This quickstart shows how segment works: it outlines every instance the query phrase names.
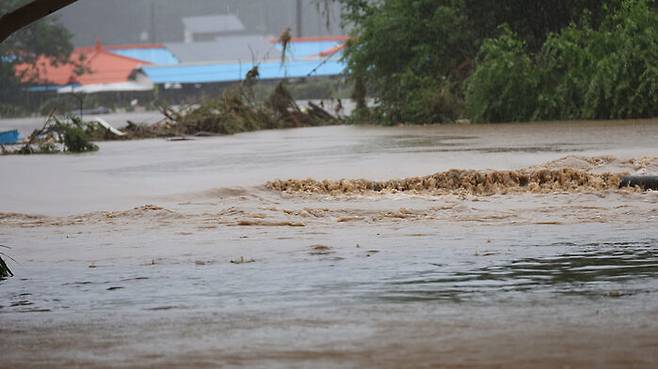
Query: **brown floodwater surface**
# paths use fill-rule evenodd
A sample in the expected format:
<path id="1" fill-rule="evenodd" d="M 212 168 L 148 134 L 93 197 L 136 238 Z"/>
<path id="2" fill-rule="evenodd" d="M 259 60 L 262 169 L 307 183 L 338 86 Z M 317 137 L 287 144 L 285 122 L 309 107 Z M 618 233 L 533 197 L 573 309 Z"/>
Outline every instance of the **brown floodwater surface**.
<path id="1" fill-rule="evenodd" d="M 100 152 L 82 155 L 1 157 L 0 242 L 15 260 L 8 262 L 16 277 L 0 282 L 0 368 L 240 368 L 655 368 L 658 363 L 658 192 L 616 188 L 620 173 L 658 174 L 658 121 L 612 121 L 485 125 L 448 125 L 421 127 L 329 127 L 261 132 L 180 142 L 157 140 L 100 143 Z"/>
<path id="2" fill-rule="evenodd" d="M 452 125 L 384 128 L 343 126 L 257 132 L 232 136 L 204 138 L 180 142 L 157 140 L 100 143 L 100 151 L 92 154 L 18 157 L 1 157 L 0 166 L 4 177 L 0 199 L 3 211 L 54 214 L 71 214 L 100 210 L 120 210 L 157 201 L 162 197 L 221 188 L 259 186 L 274 179 L 303 178 L 325 179 L 360 178 L 377 181 L 427 175 L 452 169 L 518 169 L 559 159 L 568 155 L 594 156 L 611 155 L 616 157 L 640 159 L 645 156 L 658 156 L 658 121 L 611 121 L 481 125 Z"/>

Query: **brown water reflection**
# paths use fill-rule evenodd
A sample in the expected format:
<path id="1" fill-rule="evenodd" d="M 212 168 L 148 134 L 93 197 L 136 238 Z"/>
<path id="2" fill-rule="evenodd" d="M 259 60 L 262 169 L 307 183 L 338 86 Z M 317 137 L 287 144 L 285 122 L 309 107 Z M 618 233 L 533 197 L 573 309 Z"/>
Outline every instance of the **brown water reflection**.
<path id="1" fill-rule="evenodd" d="M 564 243 L 552 244 L 547 247 L 565 250 L 554 256 L 531 257 L 499 262 L 472 270 L 456 270 L 445 265 L 436 264 L 434 268 L 422 271 L 412 275 L 393 278 L 389 283 L 390 287 L 381 295 L 384 300 L 396 301 L 439 300 L 491 299 L 508 298 L 509 293 L 550 294 L 562 294 L 578 296 L 605 297 L 613 297 L 658 291 L 658 250 L 656 239 L 639 242 L 619 242 L 586 244 Z"/>

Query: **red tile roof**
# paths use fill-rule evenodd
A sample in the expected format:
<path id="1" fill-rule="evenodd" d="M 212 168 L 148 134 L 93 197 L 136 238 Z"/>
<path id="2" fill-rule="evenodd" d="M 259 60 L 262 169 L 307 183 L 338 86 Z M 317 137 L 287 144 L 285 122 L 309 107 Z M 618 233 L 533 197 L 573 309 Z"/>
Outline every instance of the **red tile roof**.
<path id="1" fill-rule="evenodd" d="M 20 65 L 16 67 L 16 73 L 27 83 L 62 85 L 75 84 L 85 85 L 118 83 L 128 81 L 132 71 L 142 65 L 149 63 L 136 59 L 115 54 L 109 51 L 98 43 L 95 47 L 78 48 L 71 54 L 70 59 L 71 64 L 61 65 L 53 65 L 50 59 L 43 57 L 37 61 L 36 72 L 28 65 Z M 75 73 L 78 68 L 74 64 L 80 62 L 86 72 L 79 76 Z M 38 76 L 35 81 L 34 75 Z"/>

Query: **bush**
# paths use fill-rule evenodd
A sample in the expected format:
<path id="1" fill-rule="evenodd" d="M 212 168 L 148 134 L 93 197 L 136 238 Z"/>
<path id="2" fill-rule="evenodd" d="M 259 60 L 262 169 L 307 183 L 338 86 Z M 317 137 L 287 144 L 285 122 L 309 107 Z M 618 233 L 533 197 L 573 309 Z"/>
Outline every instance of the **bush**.
<path id="1" fill-rule="evenodd" d="M 66 125 L 62 131 L 63 135 L 63 141 L 66 151 L 74 153 L 81 153 L 94 151 L 98 151 L 98 146 L 90 142 L 90 138 L 86 131 L 82 127 L 74 125 Z"/>
<path id="2" fill-rule="evenodd" d="M 474 62 L 480 50 L 494 45 L 483 46 L 484 41 L 499 34 L 499 26 L 506 24 L 533 53 L 539 51 L 548 35 L 559 30 L 580 18 L 584 11 L 590 12 L 593 25 L 599 25 L 607 7 L 616 9 L 622 0 L 501 0 L 493 1 L 471 0 L 341 0 L 344 20 L 352 33 L 345 52 L 349 75 L 354 80 L 362 79 L 368 91 L 376 98 L 375 104 L 378 108 L 371 112 L 366 109 L 357 109 L 357 115 L 383 123 L 394 124 L 399 122 L 418 123 L 434 123 L 463 117 L 465 81 L 473 71 Z M 529 115 L 527 111 L 518 111 L 516 107 L 496 119 L 503 120 L 520 120 Z M 515 97 L 524 97 L 523 90 L 529 87 L 525 82 L 518 93 L 511 90 L 498 102 L 515 101 Z M 494 105 L 483 110 L 488 101 L 481 100 L 471 107 L 484 113 Z M 494 88 L 505 85 L 505 80 L 498 80 L 490 84 L 486 82 L 482 87 Z M 505 66 L 499 65 L 486 72 L 494 74 L 505 71 Z M 511 70 L 515 77 L 523 79 L 523 71 Z M 512 53 L 511 58 L 525 65 L 518 54 Z M 479 99 L 477 91 L 471 90 L 471 97 Z"/>
<path id="3" fill-rule="evenodd" d="M 353 37 L 345 50 L 349 73 L 353 81 L 361 80 L 357 97 L 366 90 L 376 97 L 375 103 L 378 107 L 370 114 L 365 114 L 362 106 L 358 113 L 385 124 L 408 123 L 439 123 L 457 118 L 461 107 L 461 66 L 477 49 L 467 20 L 457 2 L 429 0 L 413 1 L 389 0 L 378 2 L 366 2 L 371 5 L 348 5 L 346 9 L 356 9 L 348 15 L 353 23 Z M 362 13 L 366 16 L 356 16 Z"/>
<path id="4" fill-rule="evenodd" d="M 467 82 L 466 99 L 466 107 L 467 113 L 471 120 L 478 122 L 527 121 L 532 117 L 537 98 L 537 80 L 536 71 L 523 42 L 518 39 L 509 29 L 505 27 L 501 36 L 484 42 L 476 70 Z"/>
<path id="5" fill-rule="evenodd" d="M 62 152 L 81 153 L 96 151 L 98 150 L 98 146 L 92 143 L 92 135 L 95 131 L 94 124 L 84 123 L 79 117 L 71 117 L 66 120 L 61 120 L 56 117 L 50 117 L 43 128 L 35 130 L 28 138 L 27 143 L 17 150 L 5 152 L 4 154 L 17 154 L 21 155 L 44 154 L 53 154 Z"/>
<path id="6" fill-rule="evenodd" d="M 466 99 L 467 113 L 472 120 L 496 122 L 505 121 L 582 119 L 615 119 L 652 117 L 658 115 L 658 26 L 658 13 L 651 8 L 648 0 L 626 0 L 613 12 L 608 13 L 598 29 L 594 29 L 585 16 L 580 26 L 570 25 L 557 34 L 550 35 L 538 54 L 528 53 L 516 36 L 507 31 L 497 38 L 484 43 L 476 70 L 468 81 Z"/>

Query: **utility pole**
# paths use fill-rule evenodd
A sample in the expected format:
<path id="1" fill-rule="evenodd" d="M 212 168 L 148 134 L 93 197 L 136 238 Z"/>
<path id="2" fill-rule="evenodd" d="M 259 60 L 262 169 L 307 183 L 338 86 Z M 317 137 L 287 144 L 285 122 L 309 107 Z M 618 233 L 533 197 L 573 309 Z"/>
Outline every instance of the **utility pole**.
<path id="1" fill-rule="evenodd" d="M 299 37 L 303 37 L 303 0 L 296 0 L 296 14 L 297 32 L 297 36 Z"/>

